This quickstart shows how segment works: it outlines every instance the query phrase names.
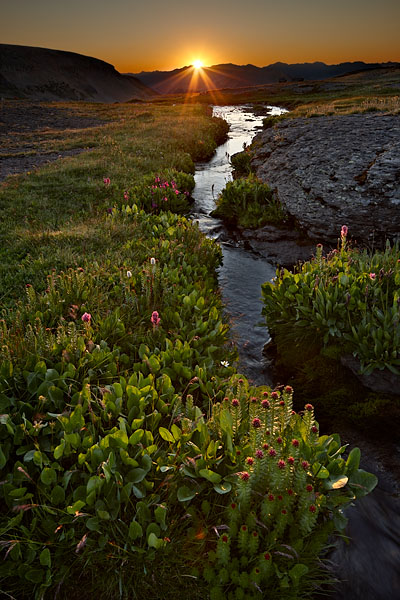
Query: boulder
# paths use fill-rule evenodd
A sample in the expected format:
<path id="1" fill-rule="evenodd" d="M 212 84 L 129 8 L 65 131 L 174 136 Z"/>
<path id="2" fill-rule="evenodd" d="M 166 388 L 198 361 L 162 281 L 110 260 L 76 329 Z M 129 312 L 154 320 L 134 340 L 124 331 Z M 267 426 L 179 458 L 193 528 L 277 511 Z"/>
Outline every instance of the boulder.
<path id="1" fill-rule="evenodd" d="M 254 138 L 252 166 L 261 180 L 269 184 L 288 211 L 311 238 L 328 240 L 335 243 L 340 235 L 341 225 L 348 225 L 350 235 L 359 242 L 370 245 L 381 244 L 385 238 L 396 239 L 400 236 L 400 115 L 387 115 L 379 113 L 324 116 L 312 118 L 288 118 L 278 123 L 272 128 L 261 132 Z"/>

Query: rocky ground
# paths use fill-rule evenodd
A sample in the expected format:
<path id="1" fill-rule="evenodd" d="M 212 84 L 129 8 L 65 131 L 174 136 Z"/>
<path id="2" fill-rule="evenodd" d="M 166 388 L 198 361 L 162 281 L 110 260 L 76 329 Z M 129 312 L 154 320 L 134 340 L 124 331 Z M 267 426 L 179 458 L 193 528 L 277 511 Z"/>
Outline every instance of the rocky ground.
<path id="1" fill-rule="evenodd" d="M 0 181 L 13 174 L 25 172 L 62 157 L 69 156 L 82 152 L 81 148 L 56 152 L 50 152 L 40 145 L 40 138 L 49 137 L 53 132 L 56 136 L 58 132 L 70 129 L 81 129 L 103 125 L 105 121 L 95 118 L 90 118 L 78 115 L 68 108 L 25 101 L 6 100 L 1 102 L 0 107 Z"/>
<path id="2" fill-rule="evenodd" d="M 378 113 L 324 116 L 312 118 L 289 118 L 255 136 L 253 147 L 255 151 L 252 165 L 259 177 L 270 185 L 289 212 L 305 230 L 310 237 L 336 242 L 343 224 L 347 225 L 352 236 L 361 242 L 371 245 L 385 237 L 398 238 L 400 234 L 400 115 L 387 115 Z"/>

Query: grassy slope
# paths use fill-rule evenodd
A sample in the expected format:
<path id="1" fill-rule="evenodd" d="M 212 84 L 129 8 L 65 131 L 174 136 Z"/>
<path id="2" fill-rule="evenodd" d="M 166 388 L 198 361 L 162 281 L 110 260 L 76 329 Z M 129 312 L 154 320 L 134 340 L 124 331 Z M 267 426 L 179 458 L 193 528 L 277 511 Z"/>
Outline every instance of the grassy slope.
<path id="1" fill-rule="evenodd" d="M 25 284 L 30 283 L 40 291 L 45 285 L 45 276 L 51 268 L 62 269 L 84 265 L 95 260 L 113 259 L 122 238 L 130 234 L 123 225 L 111 234 L 107 225 L 107 208 L 124 203 L 123 194 L 150 173 L 159 173 L 171 168 L 188 172 L 194 171 L 193 161 L 211 156 L 215 146 L 215 139 L 224 134 L 225 128 L 210 122 L 206 108 L 199 106 L 174 106 L 70 104 L 66 106 L 76 114 L 98 117 L 109 120 L 103 126 L 73 131 L 53 132 L 49 131 L 29 133 L 18 138 L 20 148 L 28 144 L 45 151 L 60 152 L 74 148 L 87 150 L 75 156 L 59 160 L 35 171 L 18 176 L 9 177 L 0 187 L 1 232 L 0 237 L 0 303 L 7 305 L 20 296 Z M 109 177 L 112 183 L 107 188 L 103 182 L 104 177 Z"/>

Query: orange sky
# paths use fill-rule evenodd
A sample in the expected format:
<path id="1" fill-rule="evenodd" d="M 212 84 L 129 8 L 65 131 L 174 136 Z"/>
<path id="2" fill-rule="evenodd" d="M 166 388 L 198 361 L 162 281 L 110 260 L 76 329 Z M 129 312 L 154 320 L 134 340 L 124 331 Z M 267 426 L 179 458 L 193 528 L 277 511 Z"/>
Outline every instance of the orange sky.
<path id="1" fill-rule="evenodd" d="M 225 63 L 265 65 L 278 61 L 291 63 L 321 61 L 331 64 L 347 61 L 362 60 L 366 62 L 400 61 L 400 0 L 263 0 L 112 0 L 69 0 L 61 3 L 54 0 L 6 0 L 0 24 L 0 42 L 67 50 L 95 57 L 111 63 L 122 72 L 138 72 L 142 70 L 169 70 L 190 64 L 198 58 L 206 65 Z"/>

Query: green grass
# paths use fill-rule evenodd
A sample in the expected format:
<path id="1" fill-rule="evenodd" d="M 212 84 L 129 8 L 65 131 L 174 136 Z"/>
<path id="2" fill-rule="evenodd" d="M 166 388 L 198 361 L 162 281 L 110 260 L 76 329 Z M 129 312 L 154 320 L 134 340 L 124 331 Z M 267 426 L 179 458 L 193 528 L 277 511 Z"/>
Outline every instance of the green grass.
<path id="1" fill-rule="evenodd" d="M 194 173 L 194 161 L 209 158 L 226 134 L 227 125 L 219 119 L 210 119 L 208 108 L 201 106 L 102 105 L 70 103 L 66 106 L 76 115 L 96 117 L 109 120 L 104 125 L 88 129 L 31 133 L 18 135 L 17 148 L 33 142 L 37 151 L 60 152 L 73 148 L 82 148 L 82 153 L 72 157 L 61 159 L 37 170 L 5 179 L 0 188 L 1 234 L 0 305 L 11 305 L 20 295 L 28 282 L 40 290 L 44 289 L 46 275 L 50 268 L 63 269 L 90 264 L 94 260 L 111 260 L 118 251 L 118 236 L 128 236 L 127 231 L 110 232 L 106 209 L 128 203 L 124 198 L 124 192 L 128 192 L 130 204 L 136 201 L 131 191 L 141 185 L 145 176 L 152 174 L 161 174 L 171 169 Z M 105 186 L 103 180 L 110 177 L 111 185 Z"/>

